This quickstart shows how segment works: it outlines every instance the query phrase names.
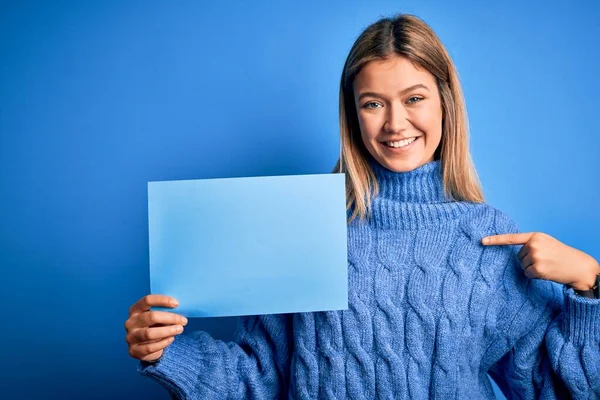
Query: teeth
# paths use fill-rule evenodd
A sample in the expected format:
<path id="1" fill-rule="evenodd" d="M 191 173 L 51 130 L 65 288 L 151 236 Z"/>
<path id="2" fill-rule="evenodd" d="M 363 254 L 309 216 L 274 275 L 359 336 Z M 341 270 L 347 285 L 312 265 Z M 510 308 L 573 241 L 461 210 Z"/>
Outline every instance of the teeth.
<path id="1" fill-rule="evenodd" d="M 410 144 L 416 140 L 416 138 L 408 138 L 410 139 L 405 139 L 400 141 L 394 142 L 386 142 L 386 144 L 390 147 L 399 148 L 404 147 Z"/>

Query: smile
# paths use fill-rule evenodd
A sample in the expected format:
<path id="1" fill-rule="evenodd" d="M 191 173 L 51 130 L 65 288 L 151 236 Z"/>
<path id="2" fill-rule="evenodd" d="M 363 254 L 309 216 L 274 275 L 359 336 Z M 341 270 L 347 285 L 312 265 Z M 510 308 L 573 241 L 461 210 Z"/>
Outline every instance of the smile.
<path id="1" fill-rule="evenodd" d="M 412 137 L 414 138 L 409 138 L 398 141 L 390 142 L 383 142 L 387 147 L 394 148 L 403 148 L 408 146 L 418 139 L 417 137 Z"/>

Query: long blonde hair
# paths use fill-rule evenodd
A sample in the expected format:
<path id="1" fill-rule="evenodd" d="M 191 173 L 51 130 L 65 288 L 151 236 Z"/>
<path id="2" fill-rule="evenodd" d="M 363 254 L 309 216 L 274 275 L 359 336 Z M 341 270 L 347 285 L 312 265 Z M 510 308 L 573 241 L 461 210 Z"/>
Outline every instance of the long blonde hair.
<path id="1" fill-rule="evenodd" d="M 443 116 L 441 142 L 434 155 L 434 159 L 439 160 L 443 176 L 444 191 L 450 200 L 459 201 L 484 202 L 483 192 L 469 150 L 468 120 L 462 91 L 456 69 L 447 51 L 433 30 L 423 20 L 413 15 L 401 14 L 393 18 L 383 18 L 367 27 L 353 44 L 345 63 L 341 77 L 339 100 L 340 140 L 340 155 L 333 172 L 346 173 L 346 205 L 348 210 L 354 209 L 349 221 L 357 217 L 363 219 L 369 215 L 372 198 L 378 194 L 377 182 L 368 160 L 368 151 L 362 142 L 356 109 L 353 88 L 355 78 L 365 64 L 374 60 L 382 60 L 394 55 L 405 56 L 417 66 L 426 70 L 435 77 L 440 94 Z"/>

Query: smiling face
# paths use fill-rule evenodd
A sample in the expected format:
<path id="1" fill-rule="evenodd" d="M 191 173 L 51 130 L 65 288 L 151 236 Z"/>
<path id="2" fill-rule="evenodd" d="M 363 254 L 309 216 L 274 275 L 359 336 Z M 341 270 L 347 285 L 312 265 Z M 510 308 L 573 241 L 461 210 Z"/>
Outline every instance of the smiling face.
<path id="1" fill-rule="evenodd" d="M 384 167 L 395 172 L 408 172 L 434 160 L 434 154 L 441 141 L 442 129 L 442 109 L 440 96 L 434 75 L 425 70 L 418 68 L 408 59 L 397 54 L 388 59 L 372 61 L 366 64 L 357 75 L 354 82 L 354 97 L 360 128 L 362 141 L 371 155 Z"/>

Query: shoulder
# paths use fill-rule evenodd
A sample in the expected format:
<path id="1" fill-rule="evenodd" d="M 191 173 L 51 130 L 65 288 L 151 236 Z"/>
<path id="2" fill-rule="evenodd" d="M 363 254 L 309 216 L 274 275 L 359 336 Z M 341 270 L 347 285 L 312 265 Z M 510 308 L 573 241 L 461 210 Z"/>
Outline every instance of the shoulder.
<path id="1" fill-rule="evenodd" d="M 480 239 L 487 236 L 509 233 L 519 233 L 519 229 L 518 225 L 509 215 L 495 207 L 487 203 L 480 203 L 460 220 L 460 228 L 471 237 Z"/>

